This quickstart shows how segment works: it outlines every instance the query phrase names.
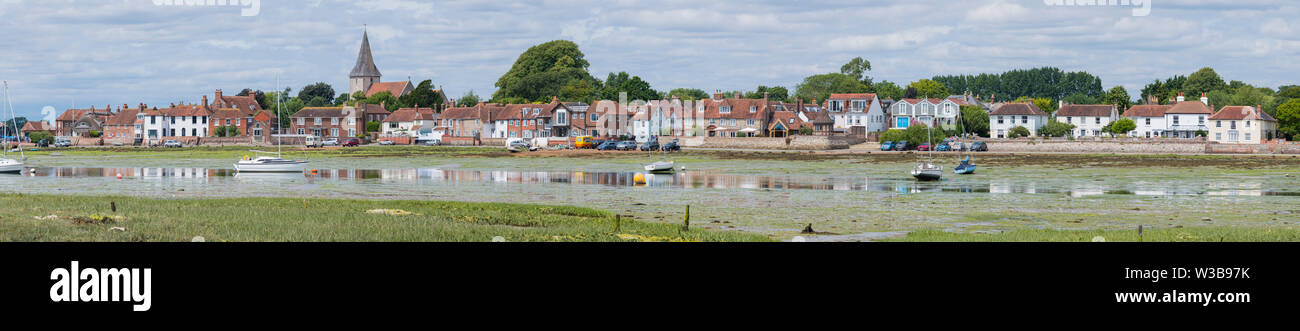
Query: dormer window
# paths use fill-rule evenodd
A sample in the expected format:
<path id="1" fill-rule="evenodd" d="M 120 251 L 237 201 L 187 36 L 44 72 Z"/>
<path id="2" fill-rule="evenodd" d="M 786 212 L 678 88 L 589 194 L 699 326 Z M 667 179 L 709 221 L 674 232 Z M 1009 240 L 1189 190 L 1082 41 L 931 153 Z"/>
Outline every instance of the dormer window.
<path id="1" fill-rule="evenodd" d="M 533 115 L 538 115 L 540 111 L 540 108 L 533 108 Z"/>
<path id="2" fill-rule="evenodd" d="M 749 112 L 751 113 L 755 113 L 757 111 L 757 107 L 756 106 L 752 106 L 749 108 Z"/>
<path id="3" fill-rule="evenodd" d="M 731 111 L 731 107 L 729 106 L 721 106 L 719 110 L 720 113 L 730 113 Z"/>

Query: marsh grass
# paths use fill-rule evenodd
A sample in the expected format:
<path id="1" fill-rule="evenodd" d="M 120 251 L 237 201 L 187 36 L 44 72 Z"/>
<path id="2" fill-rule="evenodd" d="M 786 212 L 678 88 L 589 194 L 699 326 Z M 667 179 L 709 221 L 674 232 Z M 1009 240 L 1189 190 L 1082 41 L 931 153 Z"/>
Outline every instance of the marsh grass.
<path id="1" fill-rule="evenodd" d="M 0 241 L 84 242 L 187 242 L 198 235 L 210 242 L 333 242 L 396 242 L 419 241 L 452 242 L 488 242 L 498 235 L 511 242 L 564 242 L 703 241 L 768 241 L 765 236 L 735 232 L 701 231 L 680 232 L 680 225 L 640 222 L 623 218 L 620 232 L 614 233 L 614 217 L 612 213 L 579 207 L 405 200 L 362 200 L 274 198 L 192 199 L 163 199 L 61 195 L 0 194 Z M 86 217 L 112 217 L 116 223 L 76 224 L 73 219 Z M 398 216 L 367 213 L 374 209 L 407 210 L 412 215 Z M 109 211 L 111 202 L 117 205 L 117 213 Z"/>
<path id="2" fill-rule="evenodd" d="M 883 241 L 914 242 L 1092 242 L 1094 237 L 1101 236 L 1108 242 L 1139 242 L 1138 230 L 1054 230 L 1032 229 L 1015 230 L 998 233 L 958 233 L 929 229 L 910 232 L 906 237 L 891 239 Z M 1292 228 L 1220 227 L 1200 227 L 1144 229 L 1141 242 L 1291 242 L 1300 241 L 1300 229 Z"/>

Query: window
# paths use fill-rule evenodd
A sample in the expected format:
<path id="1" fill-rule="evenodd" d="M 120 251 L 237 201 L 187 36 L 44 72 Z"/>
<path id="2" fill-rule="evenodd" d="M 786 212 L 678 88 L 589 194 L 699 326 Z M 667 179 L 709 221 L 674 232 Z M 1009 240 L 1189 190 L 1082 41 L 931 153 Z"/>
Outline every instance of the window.
<path id="1" fill-rule="evenodd" d="M 297 134 L 300 135 L 304 135 L 305 133 L 305 129 L 301 128 L 298 128 L 297 130 Z"/>
<path id="2" fill-rule="evenodd" d="M 1065 123 L 1072 123 L 1072 117 L 1067 117 L 1067 119 Z"/>
<path id="3" fill-rule="evenodd" d="M 1174 127 L 1179 125 L 1179 117 L 1177 116 L 1173 116 L 1172 119 Z"/>
<path id="4" fill-rule="evenodd" d="M 1215 126 L 1217 128 L 1222 128 L 1222 121 L 1216 121 Z"/>
<path id="5" fill-rule="evenodd" d="M 191 123 L 198 123 L 197 116 L 191 116 Z"/>
<path id="6" fill-rule="evenodd" d="M 749 108 L 749 112 L 751 113 L 755 113 L 757 111 L 757 107 L 756 106 L 752 106 Z"/>
<path id="7" fill-rule="evenodd" d="M 196 129 L 191 129 L 191 136 L 198 136 L 198 130 Z"/>
<path id="8" fill-rule="evenodd" d="M 533 115 L 537 115 L 539 114 L 541 109 L 539 108 L 533 108 L 532 111 Z"/>
<path id="9" fill-rule="evenodd" d="M 852 110 L 856 112 L 862 112 L 866 107 L 866 102 L 863 100 L 856 100 L 852 102 Z"/>
<path id="10" fill-rule="evenodd" d="M 1027 124 L 1029 123 L 1028 118 L 1028 116 L 1022 116 L 1022 122 L 1023 124 Z"/>
<path id="11" fill-rule="evenodd" d="M 1247 120 L 1246 122 L 1245 120 L 1245 126 L 1246 128 L 1250 128 L 1251 126 L 1251 121 Z M 1249 141 L 1249 138 L 1248 139 Z"/>
<path id="12" fill-rule="evenodd" d="M 1248 132 L 1246 132 L 1244 138 L 1245 136 L 1245 140 L 1248 141 L 1252 140 L 1252 134 Z"/>
<path id="13" fill-rule="evenodd" d="M 297 119 L 298 125 L 305 125 L 305 118 L 299 118 Z"/>
<path id="14" fill-rule="evenodd" d="M 1198 125 L 1205 125 L 1206 117 L 1204 116 L 1200 116 L 1199 118 Z"/>
<path id="15" fill-rule="evenodd" d="M 1237 127 L 1237 121 L 1231 121 L 1230 124 L 1230 129 L 1236 129 Z"/>
<path id="16" fill-rule="evenodd" d="M 591 114 L 590 117 L 590 121 L 594 121 L 593 122 L 598 120 L 598 114 Z"/>
<path id="17" fill-rule="evenodd" d="M 334 117 L 336 118 L 331 118 L 330 125 L 338 125 L 339 123 L 339 118 Z"/>
<path id="18" fill-rule="evenodd" d="M 723 106 L 722 108 L 721 106 L 719 112 L 722 113 L 730 113 L 731 111 L 731 107 L 729 106 Z"/>
<path id="19" fill-rule="evenodd" d="M 350 118 L 352 117 L 348 118 L 348 125 L 351 126 L 357 125 L 356 124 L 356 118 Z"/>
<path id="20" fill-rule="evenodd" d="M 1101 119 L 1100 117 L 1096 117 L 1095 120 L 1095 124 L 1101 124 Z"/>
<path id="21" fill-rule="evenodd" d="M 752 119 L 748 119 L 746 122 L 747 125 L 751 125 L 751 126 L 755 124 L 755 121 Z"/>
<path id="22" fill-rule="evenodd" d="M 1150 126 L 1151 124 L 1151 120 L 1150 118 L 1146 118 L 1145 121 L 1145 125 Z"/>
<path id="23" fill-rule="evenodd" d="M 1218 141 L 1222 141 L 1222 133 L 1216 133 L 1215 136 L 1215 140 Z"/>
<path id="24" fill-rule="evenodd" d="M 331 128 L 333 129 L 330 129 L 331 136 L 336 137 L 340 136 L 339 135 L 339 129 L 335 128 Z"/>
<path id="25" fill-rule="evenodd" d="M 150 116 L 150 123 L 151 125 L 156 124 L 156 116 Z"/>
<path id="26" fill-rule="evenodd" d="M 997 119 L 997 123 L 1000 124 L 1004 124 L 1004 120 L 1002 116 L 998 116 Z"/>
<path id="27" fill-rule="evenodd" d="M 177 118 L 173 117 L 169 117 L 170 119 L 170 123 L 172 124 L 176 124 L 176 120 L 175 119 Z"/>
<path id="28" fill-rule="evenodd" d="M 322 119 L 318 117 L 316 117 L 315 119 L 314 117 L 313 125 L 321 125 L 322 123 Z"/>

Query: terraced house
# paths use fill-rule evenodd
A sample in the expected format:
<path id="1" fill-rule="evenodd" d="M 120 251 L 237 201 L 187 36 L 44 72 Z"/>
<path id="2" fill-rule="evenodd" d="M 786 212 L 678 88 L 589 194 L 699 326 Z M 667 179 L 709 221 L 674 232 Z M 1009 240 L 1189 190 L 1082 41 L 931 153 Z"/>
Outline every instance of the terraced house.
<path id="1" fill-rule="evenodd" d="M 1129 136 L 1147 138 L 1162 137 L 1167 127 L 1165 124 L 1165 115 L 1172 106 L 1155 104 L 1147 104 L 1133 106 L 1124 112 L 1123 116 L 1133 120 L 1136 125 L 1136 129 L 1128 134 Z"/>
<path id="2" fill-rule="evenodd" d="M 554 137 L 557 131 L 568 135 L 569 111 L 563 103 L 554 100 L 549 104 L 513 104 L 505 105 L 500 109 L 493 112 L 493 119 L 495 123 L 492 138 L 543 138 Z M 564 117 L 563 124 L 556 123 L 555 118 Z"/>
<path id="3" fill-rule="evenodd" d="M 1275 138 L 1278 126 L 1277 120 L 1261 110 L 1259 106 L 1229 106 L 1223 108 L 1209 118 L 1210 123 L 1208 133 L 1210 141 L 1227 144 L 1260 144 Z"/>
<path id="4" fill-rule="evenodd" d="M 932 127 L 941 127 L 947 129 L 955 128 L 960 111 L 960 104 L 953 100 L 949 99 L 929 98 L 931 99 L 902 99 L 890 105 L 890 115 L 893 120 L 893 129 L 906 129 L 915 124 L 920 123 Z"/>
<path id="5" fill-rule="evenodd" d="M 98 109 L 93 106 L 88 109 L 69 109 L 64 111 L 55 121 L 55 127 L 56 135 L 60 136 L 81 137 L 89 137 L 91 131 L 102 132 L 104 123 L 112 116 L 111 106 L 107 106 L 102 109 Z"/>
<path id="6" fill-rule="evenodd" d="M 134 145 L 142 142 L 143 138 L 143 122 L 142 118 L 143 114 L 146 110 L 142 104 L 137 108 L 129 108 L 125 104 L 105 123 L 103 136 L 105 144 L 116 145 Z"/>
<path id="7" fill-rule="evenodd" d="M 356 137 L 361 133 L 365 133 L 365 124 L 362 120 L 363 112 L 353 106 L 346 107 L 306 107 L 290 116 L 290 133 L 300 135 L 312 135 L 325 138 L 333 138 Z"/>
<path id="8" fill-rule="evenodd" d="M 209 119 L 211 115 L 208 109 L 199 105 L 171 104 L 169 108 L 163 109 L 146 109 L 140 117 L 142 130 L 144 134 L 142 143 L 149 145 L 157 145 L 167 140 L 177 140 L 187 144 L 197 142 L 198 138 L 207 137 L 209 130 Z"/>
<path id="9" fill-rule="evenodd" d="M 1012 129 L 1018 127 L 1024 127 L 1030 132 L 1030 136 L 1037 136 L 1038 129 L 1047 124 L 1049 115 L 1031 103 L 1009 103 L 1001 106 L 990 113 L 990 137 L 997 138 L 1009 138 Z"/>
<path id="10" fill-rule="evenodd" d="M 697 111 L 703 113 L 702 119 L 706 122 L 705 131 L 708 137 L 743 137 L 768 136 L 768 125 L 772 119 L 773 112 L 777 110 L 784 110 L 784 104 L 771 102 L 766 92 L 763 99 L 745 99 L 737 92 L 729 99 L 724 97 L 721 91 L 716 91 L 712 99 L 706 99 L 696 103 Z"/>
<path id="11" fill-rule="evenodd" d="M 1092 137 L 1097 137 L 1103 135 L 1103 128 L 1117 120 L 1119 116 L 1118 109 L 1115 105 L 1087 105 L 1063 104 L 1055 114 L 1056 120 L 1060 122 L 1075 125 L 1075 129 L 1071 131 L 1071 135 L 1077 138 Z"/>

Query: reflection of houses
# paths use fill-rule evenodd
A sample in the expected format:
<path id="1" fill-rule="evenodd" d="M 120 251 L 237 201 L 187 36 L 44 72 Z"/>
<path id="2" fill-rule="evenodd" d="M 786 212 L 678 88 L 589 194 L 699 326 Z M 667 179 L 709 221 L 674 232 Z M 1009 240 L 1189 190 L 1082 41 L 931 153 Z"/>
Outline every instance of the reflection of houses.
<path id="1" fill-rule="evenodd" d="M 1259 144 L 1273 139 L 1278 127 L 1277 120 L 1262 111 L 1257 107 L 1245 106 L 1229 106 L 1223 108 L 1209 118 L 1210 122 L 1208 133 L 1210 141 L 1227 144 Z"/>
<path id="2" fill-rule="evenodd" d="M 1061 107 L 1055 114 L 1056 120 L 1065 123 L 1075 125 L 1075 129 L 1070 133 L 1075 137 L 1094 137 L 1102 135 L 1104 128 L 1114 121 L 1118 119 L 1118 108 L 1114 105 L 1088 105 L 1066 104 Z"/>

